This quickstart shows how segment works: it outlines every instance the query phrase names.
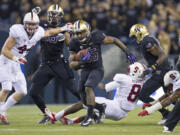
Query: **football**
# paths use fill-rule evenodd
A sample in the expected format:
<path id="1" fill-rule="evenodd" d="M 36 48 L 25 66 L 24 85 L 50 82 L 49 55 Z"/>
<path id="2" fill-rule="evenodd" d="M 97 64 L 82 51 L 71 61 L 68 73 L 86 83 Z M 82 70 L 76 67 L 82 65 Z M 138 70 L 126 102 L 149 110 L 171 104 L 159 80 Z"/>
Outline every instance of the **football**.
<path id="1" fill-rule="evenodd" d="M 75 59 L 76 61 L 80 61 L 81 58 L 80 53 L 83 57 L 84 56 L 87 54 L 88 50 L 89 49 L 83 49 L 81 50 L 76 54 Z"/>

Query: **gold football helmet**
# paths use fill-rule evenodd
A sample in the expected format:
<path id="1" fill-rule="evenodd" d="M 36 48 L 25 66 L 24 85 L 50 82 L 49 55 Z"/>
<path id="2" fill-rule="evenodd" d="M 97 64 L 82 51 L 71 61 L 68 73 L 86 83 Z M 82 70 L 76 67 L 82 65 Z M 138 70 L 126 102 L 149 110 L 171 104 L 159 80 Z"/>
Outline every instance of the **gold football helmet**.
<path id="1" fill-rule="evenodd" d="M 49 7 L 47 12 L 48 22 L 53 25 L 58 25 L 60 23 L 62 16 L 63 18 L 64 13 L 62 8 L 57 4 L 54 4 Z"/>
<path id="2" fill-rule="evenodd" d="M 79 39 L 80 42 L 82 43 L 86 41 L 87 41 L 88 37 L 89 39 L 90 31 L 90 26 L 86 21 L 82 20 L 80 20 L 76 21 L 73 25 L 73 32 L 75 35 L 75 36 L 79 37 L 77 35 L 81 33 L 81 35 L 84 31 L 85 32 L 85 36 L 80 38 Z"/>
<path id="3" fill-rule="evenodd" d="M 145 25 L 141 24 L 137 24 L 133 25 L 130 29 L 129 37 L 135 37 L 137 42 L 139 43 L 139 42 L 143 40 L 145 36 L 149 35 L 149 33 Z"/>

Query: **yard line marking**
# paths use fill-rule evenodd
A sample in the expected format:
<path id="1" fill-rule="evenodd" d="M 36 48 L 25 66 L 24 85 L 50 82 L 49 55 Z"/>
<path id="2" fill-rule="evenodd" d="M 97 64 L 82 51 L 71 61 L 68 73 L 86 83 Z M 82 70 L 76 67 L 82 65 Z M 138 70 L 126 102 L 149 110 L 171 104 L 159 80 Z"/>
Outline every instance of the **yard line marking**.
<path id="1" fill-rule="evenodd" d="M 26 130 L 26 129 L 22 131 L 34 132 L 38 132 L 36 131 L 41 132 L 49 132 L 62 131 L 68 131 L 68 129 L 42 129 L 44 130 L 40 129 L 28 129 Z"/>
<path id="2" fill-rule="evenodd" d="M 17 129 L 0 129 L 0 131 L 15 131 L 19 129 Z"/>

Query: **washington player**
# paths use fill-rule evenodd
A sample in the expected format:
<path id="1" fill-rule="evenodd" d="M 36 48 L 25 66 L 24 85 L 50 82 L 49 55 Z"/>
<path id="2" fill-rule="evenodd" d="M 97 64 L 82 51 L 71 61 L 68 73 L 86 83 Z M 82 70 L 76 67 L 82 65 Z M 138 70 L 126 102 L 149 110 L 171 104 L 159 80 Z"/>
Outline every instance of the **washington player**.
<path id="1" fill-rule="evenodd" d="M 126 117 L 129 111 L 133 110 L 136 105 L 137 101 L 137 97 L 141 89 L 144 82 L 144 80 L 143 73 L 145 69 L 144 65 L 138 62 L 135 62 L 135 63 L 129 66 L 129 73 L 128 75 L 124 74 L 117 74 L 114 76 L 113 81 L 105 85 L 105 89 L 103 89 L 107 92 L 109 92 L 117 88 L 117 91 L 115 96 L 113 100 L 111 100 L 101 97 L 96 97 L 95 100 L 98 103 L 105 103 L 106 105 L 105 114 L 105 118 L 108 119 L 114 120 L 116 121 Z M 75 112 L 83 108 L 82 103 L 78 102 L 78 103 L 71 106 L 66 109 L 59 112 L 55 115 L 54 113 L 46 112 L 51 119 L 52 122 L 55 122 L 56 120 L 60 120 L 65 124 L 69 124 L 78 123 L 82 121 L 84 117 L 80 117 L 73 119 L 72 120 L 65 117 L 63 117 L 67 115 Z"/>
<path id="2" fill-rule="evenodd" d="M 0 81 L 2 86 L 2 90 L 0 92 L 0 118 L 3 124 L 9 124 L 5 116 L 5 113 L 7 109 L 16 103 L 26 95 L 27 93 L 26 83 L 25 78 L 20 68 L 20 64 L 26 64 L 26 59 L 24 58 L 25 56 L 29 51 L 41 38 L 51 36 L 59 33 L 63 31 L 70 31 L 72 26 L 68 25 L 64 26 L 65 27 L 51 29 L 46 31 L 41 27 L 39 25 L 39 19 L 38 15 L 33 12 L 29 12 L 24 16 L 24 20 L 23 21 L 24 25 L 20 24 L 16 24 L 12 26 L 11 26 L 9 34 L 9 36 L 3 46 L 0 58 Z M 5 101 L 8 94 L 12 89 L 13 86 L 15 90 L 15 92 L 7 99 L 6 103 Z"/>
<path id="3" fill-rule="evenodd" d="M 169 133 L 173 132 L 174 129 L 180 119 L 180 114 L 179 116 L 180 110 L 180 77 L 180 73 L 177 71 L 174 70 L 167 72 L 164 77 L 164 85 L 168 88 L 169 92 L 170 93 L 167 93 L 160 98 L 154 102 L 152 106 L 145 109 L 137 115 L 142 116 L 144 116 L 149 115 L 162 108 L 164 108 L 169 105 L 175 102 L 176 102 L 175 106 L 168 116 L 166 121 L 164 125 L 164 130 L 163 132 Z"/>

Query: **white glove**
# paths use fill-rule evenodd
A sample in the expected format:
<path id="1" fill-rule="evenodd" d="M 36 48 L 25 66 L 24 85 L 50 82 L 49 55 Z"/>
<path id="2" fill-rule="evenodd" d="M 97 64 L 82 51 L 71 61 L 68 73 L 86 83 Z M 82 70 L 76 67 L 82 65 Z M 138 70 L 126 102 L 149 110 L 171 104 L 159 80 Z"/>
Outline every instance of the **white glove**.
<path id="1" fill-rule="evenodd" d="M 37 6 L 38 7 L 33 8 L 32 11 L 33 12 L 37 14 L 37 15 L 41 12 L 41 8 Z"/>
<path id="2" fill-rule="evenodd" d="M 59 28 L 61 29 L 61 32 L 67 31 L 69 31 L 67 32 L 72 31 L 72 27 L 73 27 L 72 23 L 66 23 L 63 27 Z"/>
<path id="3" fill-rule="evenodd" d="M 27 62 L 27 60 L 26 59 L 22 57 L 18 57 L 14 56 L 12 60 L 21 64 L 26 64 Z"/>

